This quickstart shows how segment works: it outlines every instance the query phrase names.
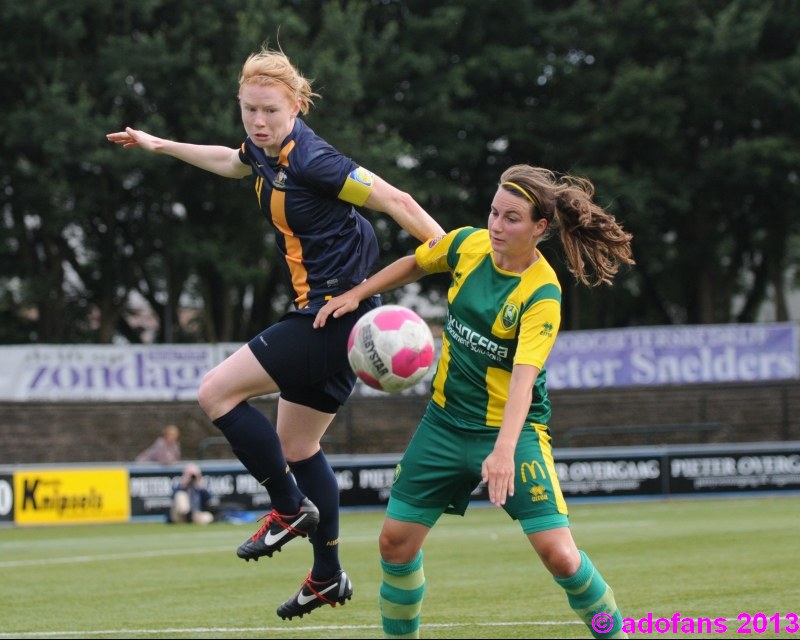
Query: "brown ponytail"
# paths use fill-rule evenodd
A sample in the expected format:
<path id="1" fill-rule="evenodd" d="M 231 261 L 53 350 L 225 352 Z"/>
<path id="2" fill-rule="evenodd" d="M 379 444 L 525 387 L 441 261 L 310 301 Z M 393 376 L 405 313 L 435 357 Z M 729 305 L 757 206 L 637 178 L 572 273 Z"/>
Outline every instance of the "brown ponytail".
<path id="1" fill-rule="evenodd" d="M 557 177 L 550 170 L 526 165 L 514 165 L 503 172 L 499 183 L 514 183 L 530 193 L 534 219 L 545 218 L 548 222 L 548 231 L 542 239 L 546 238 L 558 228 L 567 259 L 568 269 L 579 282 L 589 286 L 611 283 L 621 264 L 634 265 L 631 246 L 632 235 L 624 230 L 614 217 L 594 202 L 595 187 L 588 179 L 567 175 Z M 593 274 L 587 274 L 587 261 Z"/>

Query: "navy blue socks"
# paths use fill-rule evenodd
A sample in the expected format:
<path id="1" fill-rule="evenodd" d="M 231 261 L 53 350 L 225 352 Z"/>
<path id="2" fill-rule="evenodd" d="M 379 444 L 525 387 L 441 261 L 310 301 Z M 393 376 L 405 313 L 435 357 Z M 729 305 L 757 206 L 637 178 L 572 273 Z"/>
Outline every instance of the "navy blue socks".
<path id="1" fill-rule="evenodd" d="M 246 402 L 242 402 L 229 412 L 213 421 L 231 445 L 233 452 L 255 479 L 267 489 L 274 509 L 283 514 L 295 514 L 299 509 L 303 496 L 289 470 L 276 429 L 264 414 Z"/>
<path id="2" fill-rule="evenodd" d="M 321 581 L 330 579 L 341 567 L 339 560 L 339 487 L 334 473 L 322 449 L 306 460 L 290 463 L 290 468 L 301 490 L 318 508 L 320 515 L 319 525 L 314 533 L 309 536 L 314 550 L 314 562 L 311 575 L 312 580 Z"/>

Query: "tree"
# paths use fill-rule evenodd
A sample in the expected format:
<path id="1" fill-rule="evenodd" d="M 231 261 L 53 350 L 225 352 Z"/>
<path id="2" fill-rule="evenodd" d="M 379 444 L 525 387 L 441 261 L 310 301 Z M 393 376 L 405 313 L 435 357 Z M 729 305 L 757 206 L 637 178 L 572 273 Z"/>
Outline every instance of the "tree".
<path id="1" fill-rule="evenodd" d="M 612 290 L 565 289 L 565 327 L 580 328 L 641 324 L 748 321 L 756 318 L 770 282 L 779 305 L 785 285 L 789 239 L 798 235 L 798 120 L 797 85 L 799 28 L 792 2 L 694 2 L 653 3 L 640 0 L 548 2 L 393 3 L 393 18 L 397 23 L 398 40 L 382 64 L 403 106 L 377 101 L 407 139 L 414 139 L 421 170 L 435 180 L 439 195 L 430 197 L 446 226 L 484 223 L 482 208 L 495 188 L 499 168 L 523 161 L 592 178 L 598 188 L 598 197 L 633 231 L 637 268 L 621 274 Z M 571 282 L 554 245 L 547 250 L 565 284 Z"/>
<path id="2" fill-rule="evenodd" d="M 787 288 L 799 286 L 800 206 L 800 52 L 800 17 L 795 0 L 676 0 L 670 4 L 634 0 L 520 0 L 280 2 L 267 0 L 199 4 L 188 0 L 140 0 L 109 5 L 98 0 L 78 0 L 63 6 L 33 1 L 0 5 L 7 36 L 0 44 L 0 72 L 7 98 L 0 105 L 0 225 L 0 342 L 102 342 L 149 339 L 137 317 L 143 307 L 157 318 L 155 341 L 244 341 L 291 305 L 285 277 L 273 253 L 269 223 L 259 215 L 250 180 L 228 181 L 171 159 L 113 147 L 104 135 L 129 124 L 175 140 L 236 146 L 244 139 L 235 96 L 242 60 L 264 42 L 283 48 L 323 94 L 307 119 L 314 129 L 360 163 L 412 194 L 447 228 L 483 224 L 501 170 L 512 163 L 531 163 L 593 179 L 598 197 L 634 234 L 635 268 L 623 272 L 610 290 L 573 287 L 555 242 L 544 248 L 564 284 L 564 327 L 576 329 L 646 324 L 754 321 L 771 295 L 777 319 L 788 319 Z M 384 217 L 365 210 L 377 228 L 385 263 L 411 250 L 415 242 Z M 424 279 L 422 296 L 443 296 L 442 280 Z"/>

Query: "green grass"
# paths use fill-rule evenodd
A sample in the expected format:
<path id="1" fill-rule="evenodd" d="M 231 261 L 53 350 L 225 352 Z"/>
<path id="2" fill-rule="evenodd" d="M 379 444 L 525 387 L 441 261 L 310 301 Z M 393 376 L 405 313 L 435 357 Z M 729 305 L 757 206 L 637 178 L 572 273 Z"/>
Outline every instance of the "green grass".
<path id="1" fill-rule="evenodd" d="M 272 558 L 246 564 L 235 556 L 235 548 L 255 530 L 255 525 L 214 524 L 207 527 L 153 523 L 0 529 L 0 638 L 381 638 L 377 605 L 379 581 L 377 538 L 383 516 L 381 510 L 343 514 L 341 558 L 356 587 L 354 598 L 344 607 L 320 609 L 302 619 L 283 621 L 276 616 L 275 607 L 295 592 L 310 566 L 311 548 L 306 541 L 296 541 Z M 571 505 L 573 535 L 613 587 L 624 618 L 683 616 L 728 619 L 726 634 L 635 633 L 630 637 L 653 638 L 696 637 L 738 637 L 738 613 L 800 613 L 800 507 L 796 494 L 784 497 L 583 503 Z M 423 610 L 422 638 L 468 638 L 591 637 L 569 608 L 564 595 L 540 564 L 518 526 L 495 508 L 472 508 L 465 518 L 444 516 L 425 544 L 426 597 Z M 777 634 L 770 630 L 750 637 L 800 637 L 800 632 Z"/>

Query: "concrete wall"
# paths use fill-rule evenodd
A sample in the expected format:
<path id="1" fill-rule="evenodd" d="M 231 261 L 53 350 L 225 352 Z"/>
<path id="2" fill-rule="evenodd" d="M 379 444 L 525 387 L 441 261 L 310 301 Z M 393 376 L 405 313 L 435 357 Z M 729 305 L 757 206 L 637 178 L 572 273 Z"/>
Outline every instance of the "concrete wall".
<path id="1" fill-rule="evenodd" d="M 618 445 L 800 440 L 800 380 L 780 383 L 674 386 L 551 392 L 554 416 L 550 424 L 555 448 Z M 233 457 L 219 432 L 193 402 L 135 403 L 25 403 L 0 403 L 0 464 L 130 461 L 159 435 L 164 424 L 175 423 L 181 427 L 184 458 L 227 459 Z M 385 396 L 378 398 L 353 398 L 339 414 L 326 435 L 325 451 L 336 454 L 401 453 L 423 413 L 428 397 Z M 273 397 L 254 402 L 274 420 L 276 403 Z"/>

